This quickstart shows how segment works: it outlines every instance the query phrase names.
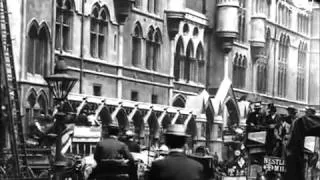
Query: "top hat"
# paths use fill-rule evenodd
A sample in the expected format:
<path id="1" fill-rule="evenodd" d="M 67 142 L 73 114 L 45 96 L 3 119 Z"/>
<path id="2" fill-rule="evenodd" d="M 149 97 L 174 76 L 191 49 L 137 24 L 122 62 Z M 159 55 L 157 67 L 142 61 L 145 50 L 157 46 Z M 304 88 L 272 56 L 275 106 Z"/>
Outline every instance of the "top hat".
<path id="1" fill-rule="evenodd" d="M 177 136 L 188 137 L 190 136 L 186 134 L 186 129 L 184 125 L 182 124 L 171 124 L 173 125 L 169 125 L 169 126 L 164 134 L 167 135 L 172 135 Z"/>
<path id="2" fill-rule="evenodd" d="M 277 111 L 276 108 L 273 103 L 269 103 L 267 106 L 268 110 L 269 108 L 271 112 L 276 112 Z"/>

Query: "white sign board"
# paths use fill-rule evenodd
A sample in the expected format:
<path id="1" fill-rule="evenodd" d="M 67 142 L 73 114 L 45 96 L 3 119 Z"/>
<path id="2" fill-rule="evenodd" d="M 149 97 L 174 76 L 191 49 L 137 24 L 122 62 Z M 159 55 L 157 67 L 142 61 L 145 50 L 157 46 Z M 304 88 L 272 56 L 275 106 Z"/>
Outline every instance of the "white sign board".
<path id="1" fill-rule="evenodd" d="M 265 144 L 266 136 L 266 131 L 262 131 L 258 132 L 252 132 L 248 133 L 248 139 L 252 141 L 258 142 L 264 144 Z"/>
<path id="2" fill-rule="evenodd" d="M 315 145 L 316 137 L 312 136 L 308 136 L 306 137 L 305 138 L 304 147 L 312 152 L 314 152 L 315 148 Z"/>
<path id="3" fill-rule="evenodd" d="M 241 177 L 223 177 L 223 180 L 246 180 L 248 179 L 244 176 L 239 176 Z"/>

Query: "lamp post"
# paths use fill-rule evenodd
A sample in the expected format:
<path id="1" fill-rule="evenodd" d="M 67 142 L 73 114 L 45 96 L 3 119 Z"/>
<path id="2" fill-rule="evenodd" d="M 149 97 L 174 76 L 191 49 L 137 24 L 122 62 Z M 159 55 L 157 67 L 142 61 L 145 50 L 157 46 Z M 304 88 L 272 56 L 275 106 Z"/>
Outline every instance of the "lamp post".
<path id="1" fill-rule="evenodd" d="M 54 74 L 45 77 L 49 89 L 53 95 L 56 105 L 58 111 L 55 115 L 55 128 L 57 136 L 56 139 L 56 147 L 55 164 L 54 164 L 56 172 L 58 171 L 67 165 L 66 161 L 65 161 L 61 151 L 62 149 L 62 138 L 63 132 L 66 128 L 66 112 L 64 112 L 63 107 L 64 103 L 67 101 L 67 97 L 69 93 L 72 89 L 78 80 L 78 78 L 70 76 L 67 72 L 67 67 L 66 63 L 62 60 L 58 60 L 55 66 L 54 70 Z M 59 178 L 56 173 L 56 178 L 59 179 Z"/>

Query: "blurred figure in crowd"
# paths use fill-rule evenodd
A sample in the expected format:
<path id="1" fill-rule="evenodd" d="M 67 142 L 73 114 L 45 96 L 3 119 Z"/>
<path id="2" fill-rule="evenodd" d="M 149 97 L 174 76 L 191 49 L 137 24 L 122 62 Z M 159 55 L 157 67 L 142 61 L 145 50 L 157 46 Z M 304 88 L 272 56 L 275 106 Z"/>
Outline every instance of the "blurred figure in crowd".
<path id="1" fill-rule="evenodd" d="M 262 124 L 263 117 L 260 111 L 261 109 L 261 103 L 259 102 L 255 102 L 257 103 L 254 103 L 253 107 L 253 111 L 249 113 L 247 117 L 247 121 L 246 122 L 248 131 L 256 130 L 260 127 L 257 126 L 263 125 Z"/>
<path id="2" fill-rule="evenodd" d="M 125 143 L 126 143 L 130 152 L 134 152 L 138 153 L 140 152 L 140 148 L 139 144 L 135 141 L 134 137 L 135 135 L 133 131 L 129 130 L 127 132 L 126 130 L 125 136 L 126 134 L 126 139 Z"/>
<path id="3" fill-rule="evenodd" d="M 284 119 L 282 123 L 282 130 L 281 134 L 283 141 L 282 140 L 283 146 L 283 155 L 284 157 L 286 152 L 285 149 L 287 145 L 288 140 L 289 140 L 292 127 L 293 121 L 297 118 L 296 113 L 297 115 L 297 109 L 295 107 L 291 106 L 290 105 L 287 109 L 288 114 L 289 115 L 283 118 Z"/>
<path id="4" fill-rule="evenodd" d="M 151 180 L 203 180 L 203 170 L 204 172 L 203 166 L 198 162 L 189 158 L 184 154 L 183 149 L 185 143 L 188 136 L 185 131 L 184 125 L 180 124 L 174 124 L 169 126 L 165 134 L 166 145 L 167 145 L 169 149 L 169 153 L 167 157 L 161 160 L 153 161 L 151 166 L 149 178 Z"/>
<path id="5" fill-rule="evenodd" d="M 94 169 L 90 179 L 102 180 L 106 179 L 115 180 L 137 180 L 136 171 L 134 164 L 134 160 L 132 155 L 129 151 L 128 146 L 122 142 L 118 140 L 119 131 L 119 127 L 116 123 L 112 123 L 106 126 L 107 132 L 103 132 L 103 139 L 97 144 L 96 149 L 94 154 L 94 158 L 97 163 L 97 167 Z"/>
<path id="6" fill-rule="evenodd" d="M 282 139 L 280 134 L 281 128 L 281 123 L 279 117 L 276 113 L 276 108 L 273 103 L 271 103 L 267 105 L 266 115 L 265 120 L 265 124 L 267 129 L 266 144 L 266 149 L 267 155 L 276 155 L 276 156 L 281 154 L 281 141 Z"/>
<path id="7" fill-rule="evenodd" d="M 314 108 L 310 107 L 306 107 L 305 110 L 305 115 L 308 116 L 314 116 L 316 114 L 316 110 Z"/>

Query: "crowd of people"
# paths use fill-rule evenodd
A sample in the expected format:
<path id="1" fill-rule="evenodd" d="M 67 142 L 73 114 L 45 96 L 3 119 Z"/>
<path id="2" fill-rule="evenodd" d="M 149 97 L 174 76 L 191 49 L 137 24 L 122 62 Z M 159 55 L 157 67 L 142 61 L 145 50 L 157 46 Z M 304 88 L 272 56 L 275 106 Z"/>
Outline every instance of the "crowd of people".
<path id="1" fill-rule="evenodd" d="M 292 124 L 297 117 L 297 109 L 292 106 L 286 107 L 287 115 L 281 115 L 277 113 L 277 110 L 273 103 L 268 104 L 266 110 L 263 112 L 261 104 L 262 103 L 258 102 L 253 104 L 253 110 L 248 114 L 246 123 L 247 125 L 247 129 L 248 133 L 253 132 L 262 131 L 266 131 L 266 137 L 265 141 L 266 155 L 273 156 L 284 157 L 285 153 L 284 149 L 290 137 L 291 130 Z M 315 115 L 316 111 L 310 107 L 305 107 L 305 115 L 310 116 Z"/>
<path id="2" fill-rule="evenodd" d="M 137 165 L 133 157 L 132 153 L 136 152 L 140 152 L 140 146 L 133 140 L 134 133 L 130 131 L 126 132 L 127 141 L 119 141 L 119 128 L 117 125 L 109 124 L 103 135 L 103 139 L 98 143 L 94 154 L 94 158 L 97 164 L 93 171 L 88 179 L 102 180 L 106 179 L 117 180 L 138 180 Z M 184 125 L 180 124 L 175 124 L 169 126 L 164 135 L 166 143 L 159 148 L 160 156 L 152 162 L 144 178 L 152 180 L 202 180 L 204 173 L 204 166 L 195 160 L 188 158 L 184 151 L 184 147 L 187 141 L 188 136 L 186 133 Z"/>

